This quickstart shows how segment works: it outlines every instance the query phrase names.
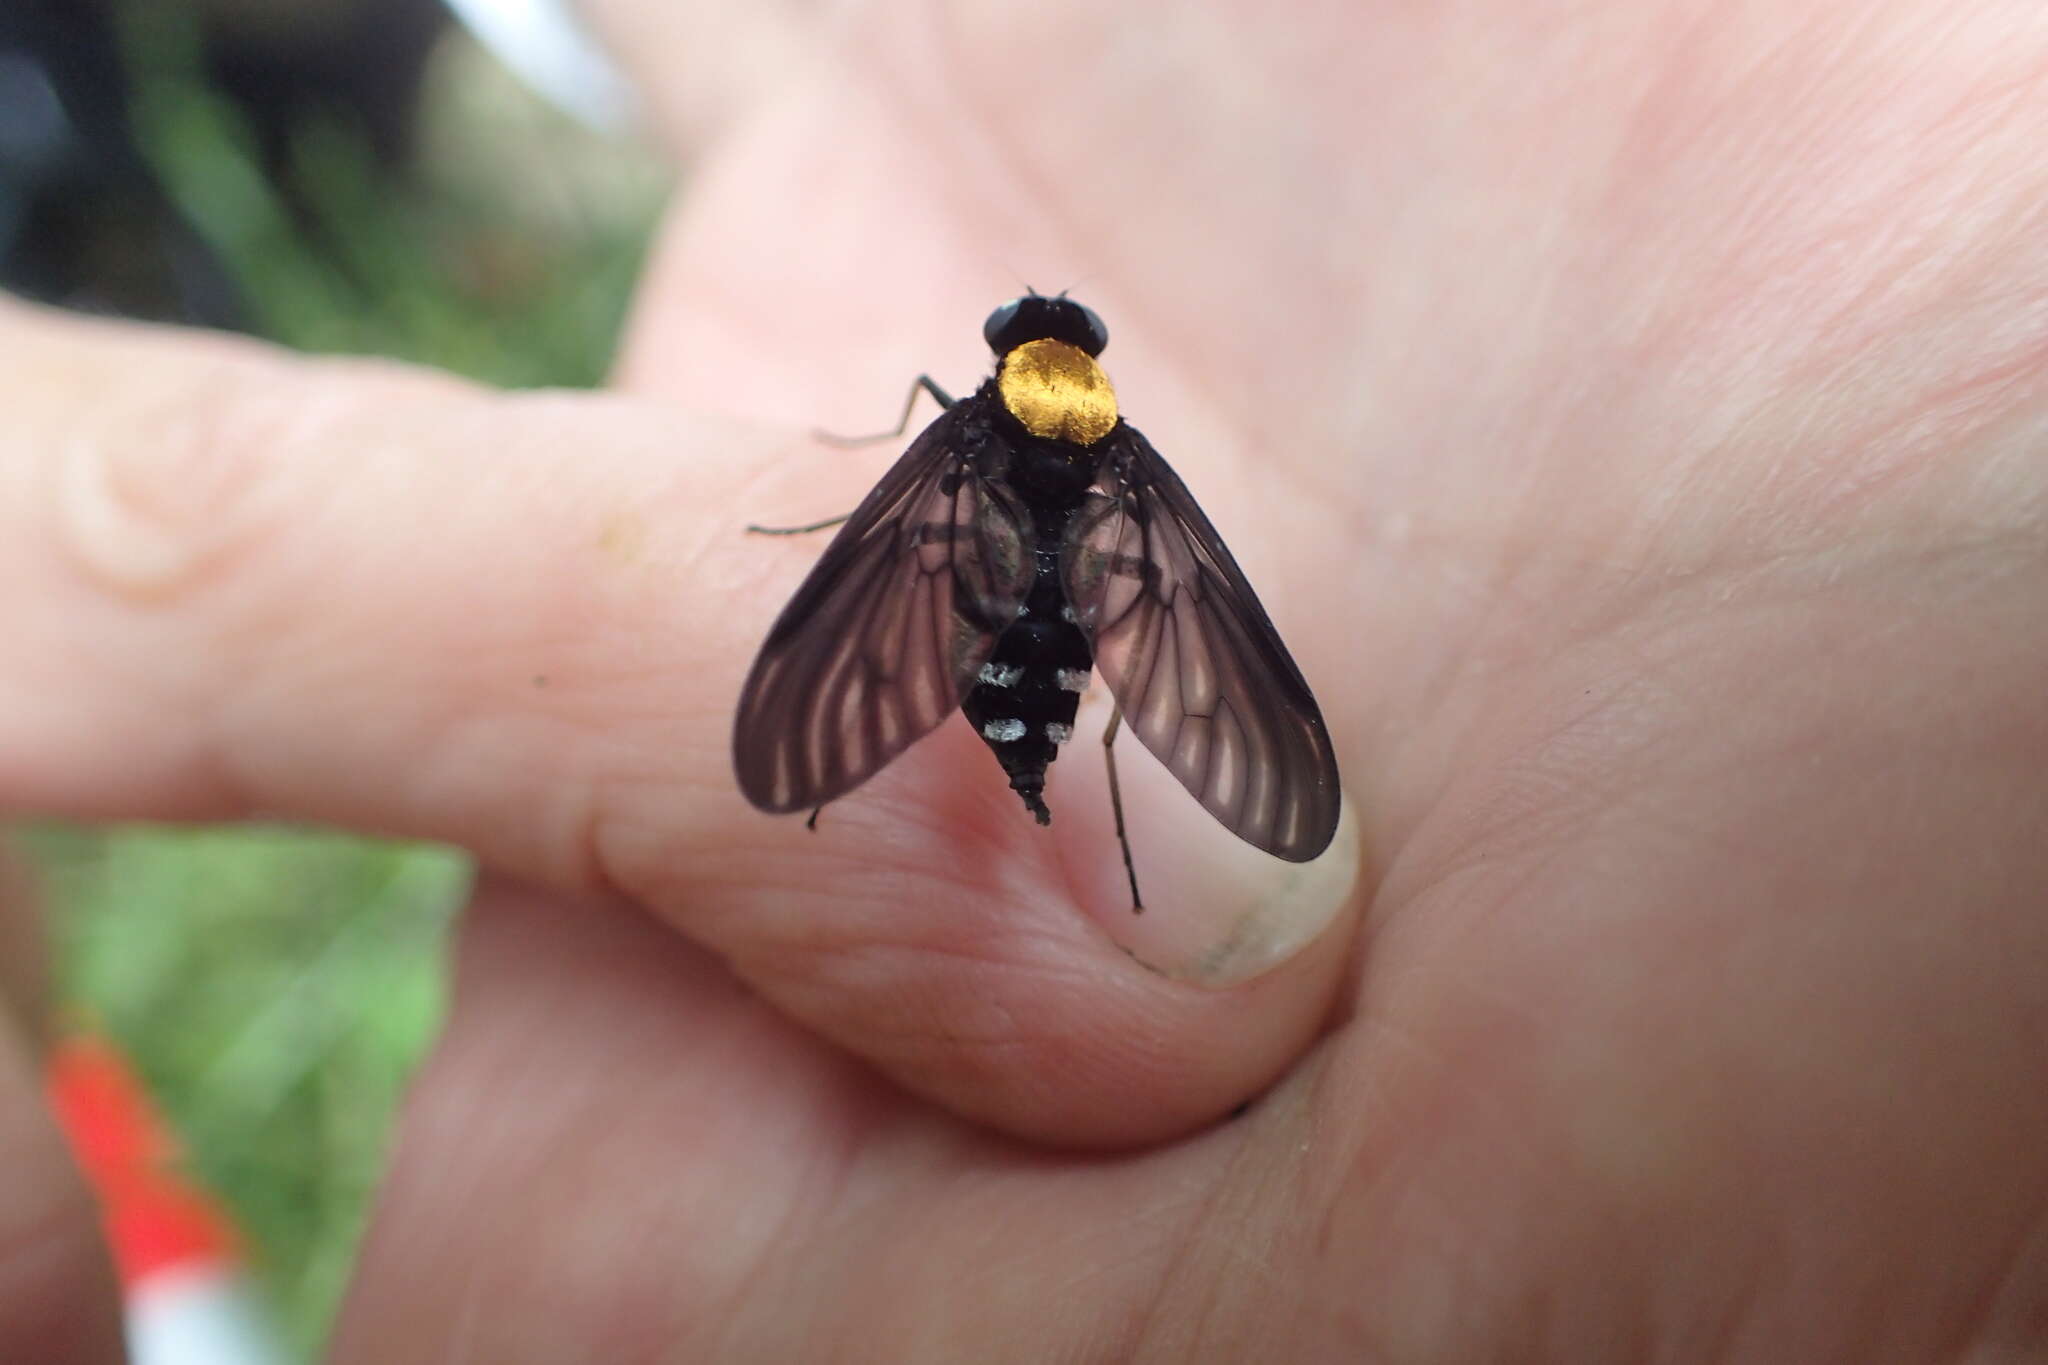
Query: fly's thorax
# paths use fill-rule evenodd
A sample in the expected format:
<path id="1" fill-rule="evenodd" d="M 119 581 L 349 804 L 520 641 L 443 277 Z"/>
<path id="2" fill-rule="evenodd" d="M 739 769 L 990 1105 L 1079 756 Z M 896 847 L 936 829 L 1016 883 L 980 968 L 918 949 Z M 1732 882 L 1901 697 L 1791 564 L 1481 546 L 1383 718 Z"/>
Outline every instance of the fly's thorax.
<path id="1" fill-rule="evenodd" d="M 1114 389 L 1097 361 L 1080 348 L 1062 341 L 1041 338 L 1017 346 L 1004 355 L 997 383 L 1004 409 L 1033 436 L 1085 446 L 1098 442 L 1116 426 L 1118 413 Z"/>

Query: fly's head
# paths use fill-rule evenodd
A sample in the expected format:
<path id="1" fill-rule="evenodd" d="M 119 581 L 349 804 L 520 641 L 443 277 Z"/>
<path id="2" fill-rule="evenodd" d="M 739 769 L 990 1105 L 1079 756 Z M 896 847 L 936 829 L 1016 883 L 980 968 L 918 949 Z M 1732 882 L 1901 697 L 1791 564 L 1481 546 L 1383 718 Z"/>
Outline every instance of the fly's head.
<path id="1" fill-rule="evenodd" d="M 1117 425 L 1118 411 L 1114 390 L 1095 358 L 1107 344 L 1107 330 L 1093 311 L 1070 299 L 1029 294 L 997 308 L 984 325 L 984 337 L 999 358 L 998 388 L 1005 410 L 1033 436 L 1086 447 L 1100 440 Z"/>
<path id="2" fill-rule="evenodd" d="M 1046 296 L 1031 293 L 999 306 L 984 324 L 984 339 L 998 357 L 1005 356 L 1016 347 L 1035 340 L 1057 340 L 1085 352 L 1089 357 L 1099 356 L 1107 345 L 1107 329 L 1094 311 L 1064 296 Z"/>

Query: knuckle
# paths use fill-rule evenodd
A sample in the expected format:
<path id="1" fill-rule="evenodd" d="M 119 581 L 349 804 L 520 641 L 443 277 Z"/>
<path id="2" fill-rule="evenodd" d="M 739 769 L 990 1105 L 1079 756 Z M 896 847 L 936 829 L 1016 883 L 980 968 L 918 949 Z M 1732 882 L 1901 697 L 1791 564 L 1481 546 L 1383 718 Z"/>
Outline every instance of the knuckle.
<path id="1" fill-rule="evenodd" d="M 301 384 L 274 363 L 233 359 L 179 375 L 174 385 L 132 386 L 83 419 L 66 447 L 53 452 L 54 527 L 70 562 L 94 585 L 120 598 L 153 605 L 184 596 L 219 578 L 278 516 L 280 455 L 318 425 L 318 408 Z"/>

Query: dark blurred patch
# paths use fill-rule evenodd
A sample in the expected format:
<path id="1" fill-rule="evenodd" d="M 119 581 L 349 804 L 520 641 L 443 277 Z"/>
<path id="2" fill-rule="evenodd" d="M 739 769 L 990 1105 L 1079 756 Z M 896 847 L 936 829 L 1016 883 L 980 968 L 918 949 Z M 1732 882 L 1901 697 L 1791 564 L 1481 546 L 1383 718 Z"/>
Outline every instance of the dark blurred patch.
<path id="1" fill-rule="evenodd" d="M 295 150 L 308 126 L 343 129 L 360 141 L 375 176 L 386 183 L 404 174 L 429 53 L 450 20 L 438 0 L 287 0 L 229 5 L 119 4 L 109 0 L 7 0 L 0 8 L 0 286 L 37 299 L 89 311 L 234 327 L 251 325 L 231 269 L 166 189 L 136 128 L 136 82 L 166 77 L 199 83 L 235 111 L 252 144 L 252 161 L 303 243 L 346 275 L 348 255 L 296 169 Z"/>
<path id="2" fill-rule="evenodd" d="M 440 0 L 329 0 L 325 3 L 279 0 L 268 5 L 217 6 L 201 26 L 203 71 L 215 88 L 242 108 L 256 137 L 262 166 L 275 183 L 288 181 L 293 131 L 317 119 L 334 119 L 360 132 L 376 162 L 390 171 L 402 166 L 410 153 L 424 72 L 433 46 L 450 22 Z"/>
<path id="3" fill-rule="evenodd" d="M 238 326 L 244 314 L 226 269 L 175 207 L 135 144 L 126 77 L 111 11 L 88 0 L 8 0 L 0 9 L 0 286 L 29 297 L 83 310 L 227 326 Z"/>
<path id="4" fill-rule="evenodd" d="M 306 128 L 340 129 L 362 146 L 371 177 L 387 192 L 402 179 L 414 145 L 422 82 L 433 47 L 449 24 L 449 15 L 439 0 L 276 0 L 268 4 L 218 8 L 201 26 L 200 66 L 208 85 L 239 108 L 254 139 L 256 161 L 303 240 L 338 270 L 348 274 L 349 255 L 300 174 L 296 151 Z"/>

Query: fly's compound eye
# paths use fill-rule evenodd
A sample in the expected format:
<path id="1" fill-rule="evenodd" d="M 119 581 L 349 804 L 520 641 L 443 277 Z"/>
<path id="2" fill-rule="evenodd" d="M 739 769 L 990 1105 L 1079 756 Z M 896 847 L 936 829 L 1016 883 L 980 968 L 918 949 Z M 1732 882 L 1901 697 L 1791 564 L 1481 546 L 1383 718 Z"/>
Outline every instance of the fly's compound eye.
<path id="1" fill-rule="evenodd" d="M 991 313 L 984 325 L 983 333 L 985 341 L 991 349 L 999 354 L 1006 352 L 1008 347 L 1003 344 L 1003 335 L 1015 319 L 1024 300 L 1018 299 L 1004 304 Z"/>
<path id="2" fill-rule="evenodd" d="M 1106 347 L 1108 338 L 1106 326 L 1095 312 L 1083 305 L 1074 302 L 1073 307 L 1079 310 L 1084 325 L 1085 337 L 1074 338 L 1074 343 L 1091 356 L 1099 356 Z"/>

